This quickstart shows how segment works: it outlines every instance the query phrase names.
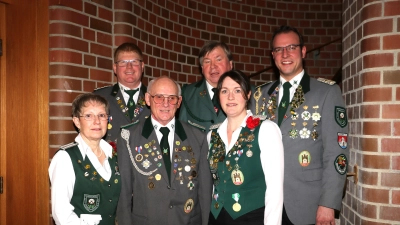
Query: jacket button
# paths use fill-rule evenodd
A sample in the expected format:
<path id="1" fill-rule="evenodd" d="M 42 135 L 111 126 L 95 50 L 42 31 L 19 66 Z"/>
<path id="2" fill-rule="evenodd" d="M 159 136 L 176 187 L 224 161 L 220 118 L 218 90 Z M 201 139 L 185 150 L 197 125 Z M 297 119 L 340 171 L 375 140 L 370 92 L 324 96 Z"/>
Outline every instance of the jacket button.
<path id="1" fill-rule="evenodd" d="M 112 202 L 112 199 L 109 199 L 109 202 Z"/>
<path id="2" fill-rule="evenodd" d="M 174 207 L 171 205 L 168 207 L 171 209 Z"/>
<path id="3" fill-rule="evenodd" d="M 167 188 L 170 189 L 171 188 L 168 184 Z"/>

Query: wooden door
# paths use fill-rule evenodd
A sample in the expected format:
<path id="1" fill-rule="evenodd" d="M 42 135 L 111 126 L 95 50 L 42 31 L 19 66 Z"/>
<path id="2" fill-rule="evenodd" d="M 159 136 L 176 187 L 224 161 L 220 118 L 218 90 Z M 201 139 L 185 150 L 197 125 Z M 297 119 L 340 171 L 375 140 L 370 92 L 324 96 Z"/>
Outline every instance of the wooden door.
<path id="1" fill-rule="evenodd" d="M 3 55 L 0 59 L 0 86 L 1 90 L 0 105 L 0 174 L 3 178 L 4 184 L 4 190 L 0 197 L 0 225 L 27 224 L 37 225 L 50 224 L 49 211 L 49 182 L 47 173 L 48 161 L 49 138 L 48 123 L 49 118 L 48 109 L 48 67 L 48 25 L 48 0 L 0 0 L 0 35 L 3 41 Z"/>

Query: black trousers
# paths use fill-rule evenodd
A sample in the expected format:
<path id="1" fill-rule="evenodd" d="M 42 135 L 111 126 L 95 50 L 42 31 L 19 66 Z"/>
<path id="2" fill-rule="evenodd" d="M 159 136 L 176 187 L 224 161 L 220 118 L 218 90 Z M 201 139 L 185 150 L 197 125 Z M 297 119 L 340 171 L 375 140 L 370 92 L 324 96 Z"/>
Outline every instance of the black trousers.
<path id="1" fill-rule="evenodd" d="M 283 206 L 282 221 L 282 225 L 294 225 L 290 220 L 288 217 L 284 206 Z"/>
<path id="2" fill-rule="evenodd" d="M 257 209 L 243 215 L 239 217 L 234 220 L 228 213 L 225 209 L 226 208 L 223 208 L 218 216 L 219 217 L 215 219 L 212 213 L 210 213 L 209 221 L 209 225 L 263 225 L 264 223 L 264 215 L 265 207 L 264 207 Z"/>

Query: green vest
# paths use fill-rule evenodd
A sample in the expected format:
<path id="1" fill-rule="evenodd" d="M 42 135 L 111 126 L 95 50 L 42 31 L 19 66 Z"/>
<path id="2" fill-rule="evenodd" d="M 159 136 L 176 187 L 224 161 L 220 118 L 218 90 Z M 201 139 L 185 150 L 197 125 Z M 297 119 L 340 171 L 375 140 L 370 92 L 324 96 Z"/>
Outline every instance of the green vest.
<path id="1" fill-rule="evenodd" d="M 76 178 L 75 182 L 73 195 L 70 203 L 74 206 L 74 212 L 80 217 L 81 214 L 101 214 L 102 219 L 98 225 L 106 225 L 115 224 L 116 210 L 121 188 L 120 175 L 116 155 L 112 159 L 108 158 L 110 166 L 112 170 L 112 174 L 109 181 L 104 180 L 97 172 L 90 161 L 86 156 L 84 161 L 78 147 L 75 146 L 66 150 L 70 157 L 72 162 Z"/>
<path id="2" fill-rule="evenodd" d="M 214 191 L 211 208 L 211 211 L 215 218 L 217 218 L 223 206 L 231 217 L 235 219 L 247 213 L 259 208 L 264 207 L 265 203 L 265 197 L 266 185 L 263 171 L 260 159 L 260 151 L 258 141 L 258 134 L 260 126 L 258 126 L 252 131 L 247 128 L 242 128 L 238 139 L 234 146 L 226 156 L 225 151 L 225 146 L 216 130 L 212 130 L 209 157 L 210 169 L 212 174 L 214 185 Z"/>

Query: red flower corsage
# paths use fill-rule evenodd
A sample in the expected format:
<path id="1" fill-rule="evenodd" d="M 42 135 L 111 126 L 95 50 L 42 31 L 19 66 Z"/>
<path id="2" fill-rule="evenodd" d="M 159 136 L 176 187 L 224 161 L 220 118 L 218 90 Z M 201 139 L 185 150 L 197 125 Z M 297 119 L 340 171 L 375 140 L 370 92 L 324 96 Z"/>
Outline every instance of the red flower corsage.
<path id="1" fill-rule="evenodd" d="M 252 130 L 257 127 L 260 123 L 260 118 L 254 118 L 251 116 L 249 116 L 246 121 L 246 124 L 249 129 Z"/>
<path id="2" fill-rule="evenodd" d="M 112 154 L 113 158 L 115 156 L 117 156 L 117 146 L 115 142 L 111 141 L 108 143 L 112 146 L 113 152 L 112 150 Z"/>

